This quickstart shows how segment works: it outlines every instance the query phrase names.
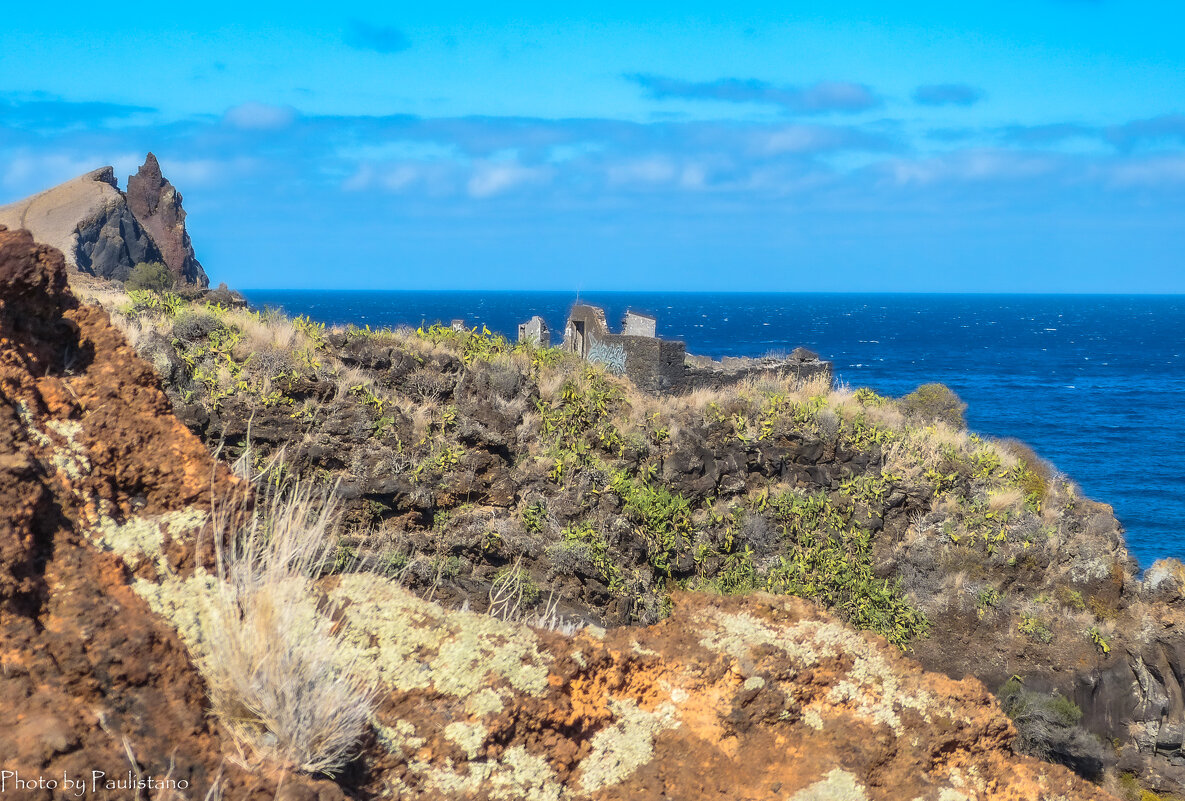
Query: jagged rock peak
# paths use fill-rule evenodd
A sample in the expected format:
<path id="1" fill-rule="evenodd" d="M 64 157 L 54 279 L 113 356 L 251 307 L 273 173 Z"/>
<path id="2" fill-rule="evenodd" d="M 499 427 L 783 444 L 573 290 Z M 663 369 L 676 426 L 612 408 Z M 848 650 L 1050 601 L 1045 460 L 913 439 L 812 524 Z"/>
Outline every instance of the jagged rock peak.
<path id="1" fill-rule="evenodd" d="M 208 286 L 208 279 L 196 257 L 184 224 L 185 213 L 181 206 L 181 194 L 162 176 L 156 158 L 150 153 L 144 165 L 129 181 L 130 196 L 119 190 L 113 167 L 105 166 L 0 208 L 0 224 L 9 228 L 28 230 L 37 242 L 62 250 L 67 266 L 103 278 L 124 282 L 137 262 L 160 261 L 168 265 L 180 285 Z"/>
<path id="2" fill-rule="evenodd" d="M 208 279 L 197 259 L 185 225 L 186 214 L 182 206 L 182 196 L 163 175 L 155 155 L 149 152 L 144 163 L 128 181 L 126 194 L 129 207 L 138 221 L 149 233 L 161 251 L 163 261 L 180 282 L 208 287 Z"/>

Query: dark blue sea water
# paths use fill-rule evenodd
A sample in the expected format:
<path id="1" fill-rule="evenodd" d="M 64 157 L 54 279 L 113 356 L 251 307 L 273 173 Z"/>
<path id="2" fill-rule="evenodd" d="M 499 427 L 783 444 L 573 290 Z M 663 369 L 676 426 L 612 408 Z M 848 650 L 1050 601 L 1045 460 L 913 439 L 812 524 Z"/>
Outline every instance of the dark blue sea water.
<path id="1" fill-rule="evenodd" d="M 685 340 L 690 352 L 708 355 L 757 355 L 804 345 L 833 361 L 840 380 L 891 395 L 902 395 L 921 383 L 940 381 L 952 387 L 968 404 L 969 427 L 986 435 L 1022 438 L 1082 486 L 1087 496 L 1113 505 L 1127 532 L 1129 545 L 1144 567 L 1161 556 L 1185 557 L 1185 297 L 1113 296 L 921 295 L 684 293 L 588 293 L 580 299 L 604 307 L 614 327 L 628 307 L 658 316 L 659 335 Z M 488 292 L 262 291 L 245 292 L 252 304 L 276 306 L 326 323 L 389 326 L 462 318 L 514 336 L 518 323 L 537 313 L 547 320 L 557 342 L 574 296 L 570 293 Z"/>

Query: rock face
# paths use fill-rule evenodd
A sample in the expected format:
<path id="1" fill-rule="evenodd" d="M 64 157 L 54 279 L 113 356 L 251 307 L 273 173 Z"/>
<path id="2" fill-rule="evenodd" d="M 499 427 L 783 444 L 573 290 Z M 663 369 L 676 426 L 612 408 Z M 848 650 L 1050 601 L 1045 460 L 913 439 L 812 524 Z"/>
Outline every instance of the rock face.
<path id="1" fill-rule="evenodd" d="M 125 782 L 128 770 L 201 788 L 201 792 L 136 794 L 98 789 L 93 798 L 201 798 L 215 782 L 226 790 L 226 798 L 272 799 L 276 782 L 253 776 L 224 763 L 223 739 L 208 717 L 205 688 L 178 637 L 131 589 L 132 576 L 123 561 L 95 546 L 94 532 L 136 514 L 191 513 L 228 480 L 225 471 L 212 471 L 208 451 L 176 421 L 150 367 L 138 358 L 100 308 L 79 305 L 66 287 L 66 265 L 61 253 L 34 243 L 29 233 L 0 230 L 0 643 L 0 709 L 7 724 L 0 728 L 0 769 L 16 772 L 21 780 L 56 779 L 90 780 L 95 769 Z M 71 797 L 74 791 L 14 789 L 11 774 L 7 792 L 15 798 L 45 800 Z M 178 570 L 193 559 L 193 544 L 170 543 L 169 562 Z"/>
<path id="2" fill-rule="evenodd" d="M 196 257 L 185 224 L 186 213 L 182 207 L 182 196 L 162 174 L 156 156 L 151 151 L 137 173 L 128 179 L 126 197 L 131 212 L 160 248 L 163 261 L 179 281 L 204 287 L 208 286 L 208 279 Z"/>
<path id="3" fill-rule="evenodd" d="M 67 265 L 102 278 L 123 281 L 138 262 L 165 260 L 181 285 L 208 286 L 208 278 L 196 260 L 185 227 L 180 195 L 161 176 L 155 159 L 150 153 L 148 160 L 140 170 L 135 203 L 119 189 L 111 167 L 104 167 L 17 202 L 0 207 L 0 224 L 8 228 L 29 230 L 36 241 L 58 249 L 64 256 Z"/>
<path id="4" fill-rule="evenodd" d="M 728 599 L 678 595 L 671 617 L 647 629 L 557 631 L 440 607 L 375 574 L 329 576 L 305 599 L 311 614 L 325 614 L 374 677 L 380 701 L 359 755 L 343 779 L 350 798 L 495 799 L 816 799 L 1098 799 L 1110 797 L 1063 768 L 1015 755 L 1009 745 L 1014 731 L 981 684 L 929 674 L 878 637 L 856 632 L 803 600 L 758 595 Z M 9 780 L 94 779 L 93 770 L 123 782 L 130 773 L 156 783 L 149 792 L 91 790 L 93 798 L 345 801 L 347 791 L 335 783 L 263 768 L 249 773 L 236 766 L 234 750 L 208 712 L 205 687 L 192 662 L 202 643 L 187 638 L 204 605 L 179 605 L 176 622 L 157 616 L 145 600 L 158 581 L 206 589 L 194 565 L 209 560 L 189 536 L 208 512 L 207 498 L 229 492 L 234 481 L 173 415 L 150 367 L 137 357 L 100 308 L 79 305 L 67 289 L 62 255 L 33 241 L 29 233 L 0 231 L 0 571 L 0 712 L 0 765 Z M 13 797 L 52 801 L 77 796 L 62 788 L 19 791 Z"/>
<path id="5" fill-rule="evenodd" d="M 763 391 L 758 384 L 700 399 L 624 395 L 623 384 L 578 362 L 547 367 L 511 354 L 483 359 L 469 335 L 458 334 L 455 348 L 413 332 L 307 329 L 298 337 L 290 321 L 274 320 L 269 332 L 254 328 L 254 320 L 192 307 L 167 318 L 141 318 L 139 347 L 161 374 L 181 418 L 210 445 L 223 442 L 236 454 L 249 435 L 257 454 L 284 451 L 295 471 L 338 478 L 351 523 L 360 549 L 388 537 L 403 550 L 406 586 L 452 604 L 485 610 L 493 583 L 507 565 L 521 564 L 544 598 L 554 591 L 561 614 L 601 625 L 655 623 L 667 612 L 664 598 L 672 584 L 736 594 L 758 589 L 807 594 L 843 613 L 872 603 L 864 623 L 911 650 L 925 668 L 958 679 L 971 674 L 995 692 L 1015 677 L 1063 720 L 1054 731 L 1032 732 L 1037 752 L 1095 778 L 1131 773 L 1153 791 L 1178 794 L 1185 790 L 1185 568 L 1175 561 L 1158 564 L 1141 581 L 1111 508 L 1085 499 L 1065 478 L 1023 472 L 995 445 L 967 433 L 903 418 L 892 400 L 861 392 L 797 398 L 779 384 Z M 857 597 L 820 587 L 832 579 L 873 588 Z M 207 377 L 230 364 L 236 380 L 218 384 Z M 921 632 L 910 623 L 917 610 L 930 624 Z"/>
<path id="6" fill-rule="evenodd" d="M 955 681 L 926 672 L 879 638 L 854 631 L 802 600 L 761 595 L 726 599 L 691 594 L 677 597 L 672 617 L 649 628 L 585 629 L 571 636 L 504 622 L 481 614 L 445 611 L 380 578 L 348 576 L 326 590 L 330 602 L 340 606 L 344 638 L 358 644 L 381 672 L 386 697 L 377 716 L 381 748 L 374 756 L 372 792 L 393 791 L 397 798 L 489 798 L 553 801 L 564 799 L 653 799 L 832 800 L 1106 799 L 1111 797 L 1063 768 L 1013 754 L 1009 744 L 1015 732 L 983 686 L 973 679 Z"/>

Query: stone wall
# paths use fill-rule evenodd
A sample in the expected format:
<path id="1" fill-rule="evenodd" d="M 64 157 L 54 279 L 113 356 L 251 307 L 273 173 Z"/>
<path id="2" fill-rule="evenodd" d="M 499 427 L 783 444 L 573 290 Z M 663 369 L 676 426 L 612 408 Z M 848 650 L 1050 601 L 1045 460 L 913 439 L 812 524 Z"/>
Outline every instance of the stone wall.
<path id="1" fill-rule="evenodd" d="M 681 341 L 660 339 L 654 336 L 656 321 L 652 317 L 627 312 L 624 330 L 641 333 L 614 334 L 609 330 L 603 309 L 578 303 L 571 311 L 565 329 L 563 348 L 580 355 L 589 362 L 599 364 L 611 373 L 628 377 L 639 388 L 649 392 L 668 392 L 681 390 L 684 379 L 685 344 Z"/>
<path id="2" fill-rule="evenodd" d="M 800 347 L 785 359 L 770 358 L 726 357 L 719 361 L 687 354 L 685 342 L 655 337 L 656 319 L 649 316 L 627 311 L 623 324 L 623 334 L 614 334 L 609 330 L 603 309 L 578 303 L 572 309 L 565 327 L 562 347 L 567 351 L 579 354 L 588 362 L 602 365 L 608 372 L 628 377 L 638 388 L 650 393 L 680 393 L 702 388 L 719 388 L 752 376 L 789 377 L 805 380 L 822 377 L 830 381 L 833 376 L 831 363 L 819 359 L 818 354 Z M 524 323 L 520 328 L 520 340 L 525 329 L 530 323 Z"/>
<path id="3" fill-rule="evenodd" d="M 682 388 L 687 391 L 703 388 L 719 388 L 750 377 L 762 377 L 779 378 L 792 377 L 804 381 L 821 377 L 830 382 L 833 378 L 832 362 L 821 360 L 817 354 L 804 348 L 798 348 L 786 359 L 767 357 L 756 358 L 740 357 L 725 357 L 719 361 L 700 356 L 688 355 L 686 359 L 686 371 Z"/>

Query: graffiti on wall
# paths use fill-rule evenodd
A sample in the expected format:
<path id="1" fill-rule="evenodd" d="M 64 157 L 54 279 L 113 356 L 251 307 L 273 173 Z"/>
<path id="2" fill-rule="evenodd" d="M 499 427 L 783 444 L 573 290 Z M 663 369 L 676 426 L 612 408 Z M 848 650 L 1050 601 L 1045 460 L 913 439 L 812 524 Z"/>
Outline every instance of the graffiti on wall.
<path id="1" fill-rule="evenodd" d="M 625 374 L 626 364 L 626 352 L 623 344 L 607 344 L 591 338 L 586 361 L 603 365 L 611 374 L 620 375 Z"/>

